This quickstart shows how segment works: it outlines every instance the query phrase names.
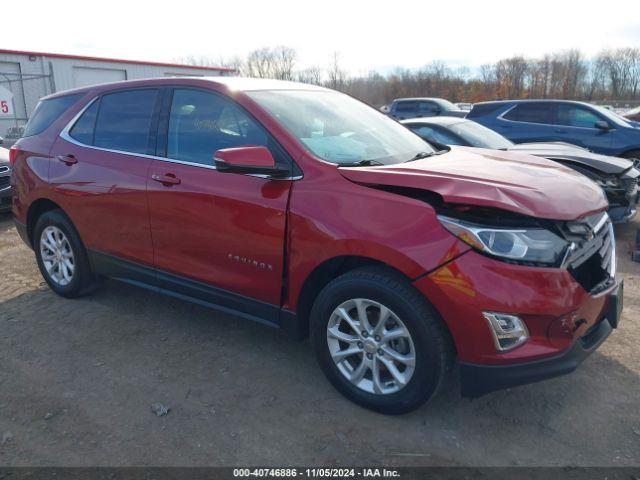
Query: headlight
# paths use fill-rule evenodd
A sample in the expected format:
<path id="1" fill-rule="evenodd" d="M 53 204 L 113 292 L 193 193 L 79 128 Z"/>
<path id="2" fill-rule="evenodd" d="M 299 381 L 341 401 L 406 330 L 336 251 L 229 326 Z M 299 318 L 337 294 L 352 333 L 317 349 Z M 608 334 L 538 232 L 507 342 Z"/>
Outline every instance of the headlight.
<path id="1" fill-rule="evenodd" d="M 437 217 L 446 229 L 466 243 L 480 251 L 493 256 L 518 262 L 543 264 L 550 266 L 556 266 L 560 264 L 566 252 L 569 243 L 550 231 L 542 228 L 530 228 L 512 229 L 487 227 L 440 215 Z"/>

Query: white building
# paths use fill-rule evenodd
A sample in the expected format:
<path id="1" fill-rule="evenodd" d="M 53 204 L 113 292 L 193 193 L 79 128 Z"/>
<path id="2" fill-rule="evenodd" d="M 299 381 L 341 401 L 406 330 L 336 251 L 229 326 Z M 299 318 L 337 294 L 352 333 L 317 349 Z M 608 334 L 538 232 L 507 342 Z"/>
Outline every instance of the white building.
<path id="1" fill-rule="evenodd" d="M 20 133 L 39 99 L 44 96 L 55 92 L 82 86 L 115 81 L 168 76 L 207 76 L 232 75 L 236 73 L 234 69 L 219 67 L 199 67 L 168 63 L 137 61 L 35 52 L 4 50 L 0 49 L 0 137 L 6 137 L 6 144 L 11 144 Z"/>

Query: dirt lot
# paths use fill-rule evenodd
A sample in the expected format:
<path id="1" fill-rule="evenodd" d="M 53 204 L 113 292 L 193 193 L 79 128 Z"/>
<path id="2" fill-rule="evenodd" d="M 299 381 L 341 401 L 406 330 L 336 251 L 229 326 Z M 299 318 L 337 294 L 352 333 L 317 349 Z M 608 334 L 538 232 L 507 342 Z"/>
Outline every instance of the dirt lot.
<path id="1" fill-rule="evenodd" d="M 307 343 L 294 343 L 269 328 L 108 280 L 95 294 L 75 301 L 55 297 L 43 284 L 31 251 L 20 242 L 9 216 L 0 216 L 0 465 L 305 465 L 309 464 L 394 465 L 567 465 L 640 466 L 640 265 L 629 262 L 629 252 L 638 222 L 618 228 L 619 272 L 626 280 L 625 308 L 621 328 L 572 375 L 471 400 L 460 398 L 455 380 L 439 398 L 414 413 L 400 417 L 385 417 L 362 409 L 345 400 L 328 384 L 314 361 Z M 158 418 L 149 407 L 157 401 L 171 407 L 170 414 Z"/>

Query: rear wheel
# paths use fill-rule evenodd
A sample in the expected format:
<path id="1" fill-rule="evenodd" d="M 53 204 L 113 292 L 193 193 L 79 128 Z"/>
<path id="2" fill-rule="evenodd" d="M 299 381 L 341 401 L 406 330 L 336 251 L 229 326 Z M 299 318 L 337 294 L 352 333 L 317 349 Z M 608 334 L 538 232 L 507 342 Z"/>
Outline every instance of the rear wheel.
<path id="1" fill-rule="evenodd" d="M 95 277 L 91 271 L 86 252 L 75 229 L 67 217 L 59 210 L 53 210 L 44 213 L 37 221 L 34 231 L 33 243 L 39 269 L 50 288 L 59 295 L 70 298 L 79 296 L 91 290 L 95 283 Z"/>
<path id="2" fill-rule="evenodd" d="M 375 267 L 355 270 L 336 279 L 326 286 L 316 299 L 311 316 L 311 328 L 312 344 L 321 367 L 332 384 L 349 399 L 367 408 L 386 414 L 401 414 L 415 409 L 435 395 L 445 378 L 453 358 L 453 348 L 446 328 L 423 296 L 412 287 L 401 275 L 387 269 Z"/>

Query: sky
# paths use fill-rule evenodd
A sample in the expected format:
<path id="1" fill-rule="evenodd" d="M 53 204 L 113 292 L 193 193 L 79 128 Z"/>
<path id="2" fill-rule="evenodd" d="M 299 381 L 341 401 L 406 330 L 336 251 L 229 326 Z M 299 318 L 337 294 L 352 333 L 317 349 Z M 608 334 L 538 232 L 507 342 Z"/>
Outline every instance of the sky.
<path id="1" fill-rule="evenodd" d="M 246 55 L 251 50 L 265 46 L 287 45 L 296 49 L 298 56 L 297 67 L 328 66 L 332 52 L 339 52 L 341 66 L 353 75 L 375 70 L 385 72 L 397 67 L 418 68 L 437 60 L 443 60 L 453 67 L 473 68 L 515 54 L 537 57 L 549 52 L 577 47 L 590 56 L 605 48 L 640 46 L 640 2 L 636 0 L 577 1 L 547 0 L 524 1 L 484 0 L 403 0 L 319 0 L 313 1 L 261 0 L 181 0 L 148 2 L 131 0 L 87 1 L 50 0 L 46 1 L 11 2 L 11 17 L 2 22 L 0 48 L 168 62 L 187 56 L 205 56 L 215 59 Z"/>

